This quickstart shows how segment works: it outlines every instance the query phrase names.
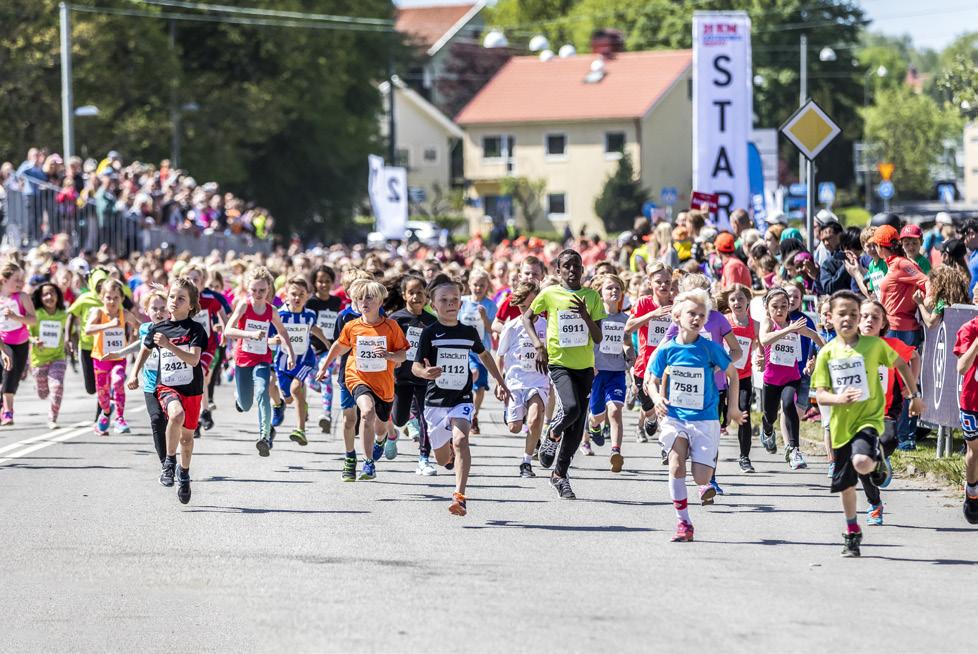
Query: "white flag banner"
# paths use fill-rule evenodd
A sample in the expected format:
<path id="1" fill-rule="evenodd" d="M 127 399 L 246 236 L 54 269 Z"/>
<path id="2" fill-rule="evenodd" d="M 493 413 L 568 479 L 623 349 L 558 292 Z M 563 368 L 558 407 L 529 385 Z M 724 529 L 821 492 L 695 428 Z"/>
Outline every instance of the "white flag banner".
<path id="1" fill-rule="evenodd" d="M 375 155 L 368 155 L 369 173 L 368 192 L 376 223 L 376 231 L 380 232 L 386 239 L 401 240 L 405 238 L 408 213 L 407 180 L 405 168 L 385 166 L 383 158 Z"/>
<path id="2" fill-rule="evenodd" d="M 717 223 L 720 229 L 729 229 L 729 214 L 737 208 L 751 209 L 748 163 L 748 144 L 752 121 L 751 20 L 745 12 L 714 12 L 696 11 L 693 18 L 693 189 L 718 195 Z"/>

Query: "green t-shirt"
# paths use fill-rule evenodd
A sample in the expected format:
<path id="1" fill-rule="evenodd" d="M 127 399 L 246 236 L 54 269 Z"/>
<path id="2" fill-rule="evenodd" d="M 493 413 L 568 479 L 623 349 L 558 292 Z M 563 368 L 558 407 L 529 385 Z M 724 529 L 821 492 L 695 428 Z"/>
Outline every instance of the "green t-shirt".
<path id="1" fill-rule="evenodd" d="M 833 449 L 840 448 L 850 441 L 857 432 L 866 427 L 873 427 L 880 436 L 883 432 L 885 395 L 878 372 L 881 366 L 892 368 L 899 359 L 898 355 L 881 337 L 861 336 L 853 347 L 848 345 L 838 336 L 826 344 L 818 353 L 811 381 L 812 388 L 827 389 L 836 394 L 851 386 L 864 389 L 863 400 L 843 405 L 832 405 L 829 424 Z"/>
<path id="2" fill-rule="evenodd" d="M 560 286 L 551 286 L 542 290 L 532 302 L 530 309 L 534 314 L 546 313 L 548 317 L 546 346 L 550 364 L 577 370 L 593 368 L 594 364 L 593 342 L 585 322 L 572 307 L 571 298 L 576 295 L 584 300 L 590 317 L 595 321 L 605 318 L 606 314 L 599 294 L 592 289 L 587 288 L 571 291 Z"/>
<path id="3" fill-rule="evenodd" d="M 31 352 L 31 365 L 36 368 L 65 358 L 65 345 L 64 336 L 67 313 L 63 310 L 56 311 L 53 315 L 49 313 L 42 307 L 35 308 L 37 323 L 28 327 L 32 340 L 39 337 L 43 340 L 41 344 L 32 343 Z"/>
<path id="4" fill-rule="evenodd" d="M 871 260 L 867 268 L 867 274 L 866 279 L 869 290 L 879 295 L 879 286 L 882 280 L 888 272 L 888 267 L 884 259 L 881 258 L 877 260 Z"/>
<path id="5" fill-rule="evenodd" d="M 912 260 L 919 266 L 924 274 L 929 274 L 931 271 L 931 265 L 929 259 L 922 253 Z"/>
<path id="6" fill-rule="evenodd" d="M 93 291 L 89 291 L 79 296 L 71 305 L 67 311 L 74 316 L 78 324 L 79 344 L 79 348 L 88 351 L 93 350 L 95 335 L 85 335 L 85 324 L 88 318 L 88 314 L 92 308 L 101 307 L 102 303 L 99 297 Z"/>

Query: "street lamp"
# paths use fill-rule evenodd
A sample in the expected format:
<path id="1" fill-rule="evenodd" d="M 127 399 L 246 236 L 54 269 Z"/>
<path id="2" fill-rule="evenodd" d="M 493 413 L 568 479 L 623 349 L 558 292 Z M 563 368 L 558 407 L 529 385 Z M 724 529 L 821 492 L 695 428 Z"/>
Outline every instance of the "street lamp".
<path id="1" fill-rule="evenodd" d="M 93 117 L 99 115 L 100 111 L 98 107 L 94 105 L 84 105 L 76 108 L 75 107 L 74 114 L 77 117 Z"/>
<path id="2" fill-rule="evenodd" d="M 819 54 L 819 58 L 821 62 L 833 62 L 837 60 L 837 56 L 835 50 L 827 46 L 822 48 Z"/>
<path id="3" fill-rule="evenodd" d="M 503 48 L 508 47 L 509 43 L 503 32 L 494 29 L 488 32 L 484 38 L 483 43 L 483 47 L 492 49 L 497 48 Z"/>

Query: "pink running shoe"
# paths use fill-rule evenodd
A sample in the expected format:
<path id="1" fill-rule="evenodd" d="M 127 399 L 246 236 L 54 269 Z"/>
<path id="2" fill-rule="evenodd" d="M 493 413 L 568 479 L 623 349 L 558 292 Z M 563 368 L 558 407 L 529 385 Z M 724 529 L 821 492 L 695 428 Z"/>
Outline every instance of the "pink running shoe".
<path id="1" fill-rule="evenodd" d="M 0 426 L 8 426 L 14 424 L 13 413 L 12 411 L 2 411 L 0 414 Z"/>
<path id="2" fill-rule="evenodd" d="M 714 499 L 717 493 L 715 488 L 712 485 L 708 484 L 699 487 L 699 494 L 702 505 L 711 505 L 714 503 Z"/>
<path id="3" fill-rule="evenodd" d="M 692 524 L 686 521 L 680 520 L 677 525 L 676 534 L 671 538 L 671 542 L 692 542 L 694 539 L 694 529 Z"/>

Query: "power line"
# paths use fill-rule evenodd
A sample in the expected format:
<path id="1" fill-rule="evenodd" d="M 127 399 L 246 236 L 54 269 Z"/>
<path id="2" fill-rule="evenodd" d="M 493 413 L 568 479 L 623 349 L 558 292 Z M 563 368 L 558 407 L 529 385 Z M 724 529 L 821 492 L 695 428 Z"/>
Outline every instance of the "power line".
<path id="1" fill-rule="evenodd" d="M 393 27 L 394 21 L 387 19 L 336 15 L 244 7 L 187 2 L 182 0 L 128 0 L 136 4 L 151 5 L 209 12 L 247 15 L 263 17 L 282 18 L 332 22 L 348 24 L 358 24 Z"/>

